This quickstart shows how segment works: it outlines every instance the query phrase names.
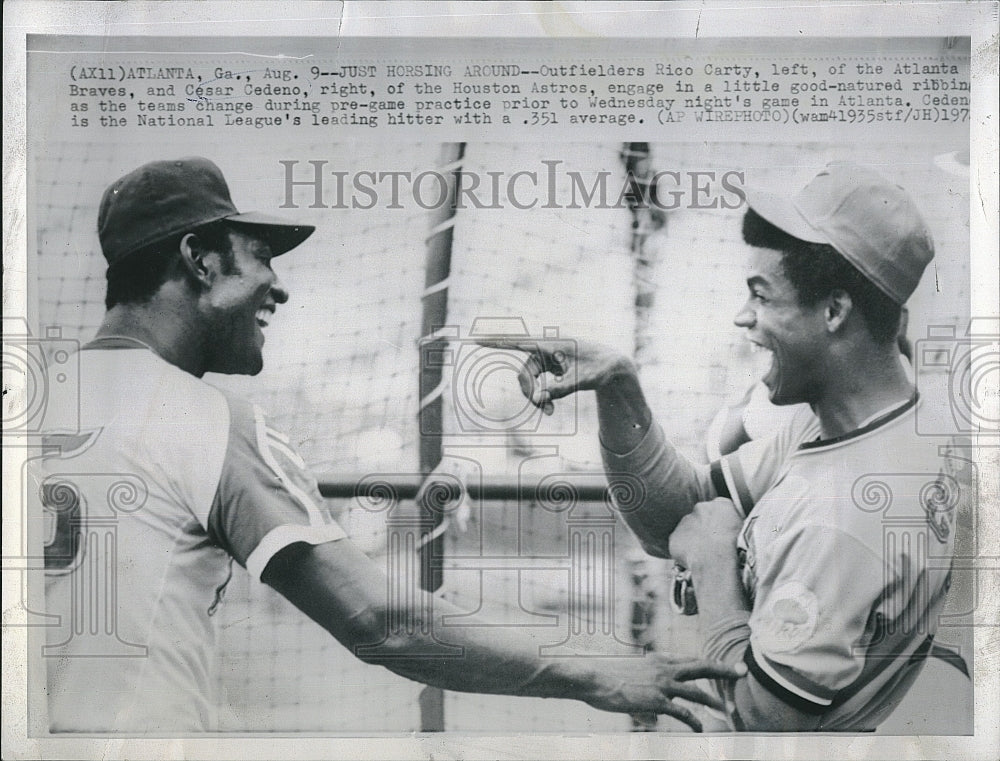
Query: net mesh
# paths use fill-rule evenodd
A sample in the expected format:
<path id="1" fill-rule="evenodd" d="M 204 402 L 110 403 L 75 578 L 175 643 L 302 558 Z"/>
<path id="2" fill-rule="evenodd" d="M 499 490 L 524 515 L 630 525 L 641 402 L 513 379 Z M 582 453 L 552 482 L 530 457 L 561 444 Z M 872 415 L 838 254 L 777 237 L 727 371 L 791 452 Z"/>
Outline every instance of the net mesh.
<path id="1" fill-rule="evenodd" d="M 688 208 L 667 212 L 666 225 L 648 234 L 641 277 L 652 282 L 652 297 L 637 307 L 631 214 L 625 209 L 499 209 L 461 208 L 456 212 L 447 322 L 458 330 L 445 380 L 457 394 L 444 393 L 444 454 L 473 463 L 475 474 L 541 478 L 563 473 L 584 481 L 601 473 L 593 399 L 583 394 L 557 404 L 553 417 L 527 417 L 508 361 L 476 387 L 492 410 L 520 422 L 505 432 L 476 428 L 459 407 L 470 403 L 461 371 L 484 361 L 470 341 L 476 318 L 515 318 L 534 337 L 556 328 L 560 337 L 601 341 L 629 352 L 642 343 L 642 382 L 657 417 L 680 448 L 695 459 L 704 459 L 704 434 L 717 409 L 752 380 L 753 361 L 731 318 L 744 296 L 738 210 Z M 428 212 L 409 203 L 402 209 L 309 209 L 310 190 L 300 190 L 299 208 L 289 213 L 318 227 L 309 244 L 274 263 L 291 296 L 267 331 L 264 372 L 254 378 L 208 378 L 260 404 L 316 471 L 411 473 L 417 472 L 418 351 Z M 445 553 L 456 562 L 445 574 L 444 596 L 470 609 L 479 609 L 488 625 L 525 627 L 556 644 L 578 631 L 611 640 L 632 641 L 632 597 L 654 597 L 653 638 L 659 650 L 694 653 L 697 620 L 672 616 L 665 598 L 666 566 L 654 565 L 644 588 L 632 584 L 636 544 L 619 520 L 602 528 L 613 562 L 604 582 L 575 607 L 568 602 L 581 577 L 596 578 L 595 558 L 575 563 L 571 558 L 572 514 L 581 520 L 601 518 L 601 505 L 560 512 L 542 499 L 471 504 L 467 520 L 451 522 Z M 418 731 L 420 685 L 359 661 L 277 595 L 238 570 L 220 612 L 219 660 L 220 728 L 368 732 Z M 747 183 L 801 185 L 820 164 L 844 156 L 879 167 L 915 195 L 937 243 L 937 278 L 926 278 L 911 302 L 911 338 L 921 337 L 928 324 L 964 324 L 953 304 L 968 303 L 968 180 L 944 177 L 931 159 L 954 146 L 723 144 L 672 144 L 650 146 L 654 170 L 745 171 Z M 88 341 L 103 316 L 104 268 L 95 230 L 96 205 L 106 184 L 142 162 L 190 152 L 180 135 L 175 142 L 53 142 L 32 157 L 37 256 L 28 282 L 36 284 L 37 326 L 61 325 L 64 337 Z M 250 160 L 239 146 L 222 144 L 201 150 L 221 165 L 240 208 L 276 209 L 285 201 L 283 186 L 274 180 L 280 158 L 307 161 L 326 156 L 337 171 L 433 169 L 439 145 L 308 145 L 277 142 Z M 448 693 L 444 704 L 447 730 L 551 732 L 624 730 L 630 720 L 570 702 Z M 588 186 L 603 169 L 614 199 L 624 180 L 620 143 L 590 144 L 471 144 L 466 147 L 463 172 L 545 170 L 542 161 L 560 161 L 559 172 L 578 171 Z M 342 500 L 331 505 L 349 533 L 380 563 L 385 559 L 385 517 Z M 548 558 L 546 568 L 519 569 L 530 556 Z M 562 185 L 559 205 L 569 205 Z"/>

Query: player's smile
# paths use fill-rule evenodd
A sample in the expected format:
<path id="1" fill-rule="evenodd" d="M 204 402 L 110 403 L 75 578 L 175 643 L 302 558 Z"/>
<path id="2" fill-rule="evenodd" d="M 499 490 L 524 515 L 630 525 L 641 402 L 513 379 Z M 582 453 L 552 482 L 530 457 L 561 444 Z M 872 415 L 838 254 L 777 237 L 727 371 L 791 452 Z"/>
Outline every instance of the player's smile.
<path id="1" fill-rule="evenodd" d="M 256 317 L 257 325 L 262 329 L 268 326 L 270 318 L 275 313 L 276 306 L 272 304 L 273 305 L 266 305 L 257 310 Z"/>
<path id="2" fill-rule="evenodd" d="M 747 328 L 747 338 L 758 350 L 771 354 L 771 362 L 762 380 L 770 392 L 769 397 L 774 404 L 788 404 L 813 401 L 822 382 L 815 367 L 817 353 L 816 340 L 817 320 L 822 318 L 822 306 L 806 307 L 799 303 L 798 294 L 784 272 L 779 251 L 754 248 L 748 280 L 749 296 L 747 302 L 733 320 L 737 326 Z"/>
<path id="3" fill-rule="evenodd" d="M 271 251 L 269 245 L 261 239 L 238 232 L 231 232 L 233 262 L 229 272 L 221 273 L 215 285 L 215 306 L 219 316 L 220 329 L 217 344 L 216 372 L 247 374 L 254 375 L 262 369 L 263 361 L 261 350 L 265 340 L 263 330 L 269 325 L 278 304 L 288 301 L 288 294 L 271 267 Z"/>
<path id="4" fill-rule="evenodd" d="M 761 343 L 756 342 L 750 339 L 751 351 L 754 355 L 755 365 L 762 367 L 766 361 L 766 369 L 761 376 L 762 382 L 770 388 L 779 374 L 779 358 L 775 351 Z"/>

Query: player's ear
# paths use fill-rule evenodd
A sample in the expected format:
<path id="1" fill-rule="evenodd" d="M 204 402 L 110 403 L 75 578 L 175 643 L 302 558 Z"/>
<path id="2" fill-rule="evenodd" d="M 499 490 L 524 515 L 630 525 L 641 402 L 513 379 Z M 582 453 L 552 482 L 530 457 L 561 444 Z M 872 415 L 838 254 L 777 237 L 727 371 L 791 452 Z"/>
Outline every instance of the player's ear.
<path id="1" fill-rule="evenodd" d="M 182 266 L 190 277 L 204 287 L 210 286 L 214 279 L 215 271 L 210 260 L 207 256 L 208 250 L 195 233 L 188 233 L 182 237 L 178 245 Z"/>
<path id="2" fill-rule="evenodd" d="M 846 322 L 853 309 L 853 302 L 850 294 L 842 289 L 834 289 L 827 297 L 824 312 L 824 317 L 828 333 L 836 333 Z"/>

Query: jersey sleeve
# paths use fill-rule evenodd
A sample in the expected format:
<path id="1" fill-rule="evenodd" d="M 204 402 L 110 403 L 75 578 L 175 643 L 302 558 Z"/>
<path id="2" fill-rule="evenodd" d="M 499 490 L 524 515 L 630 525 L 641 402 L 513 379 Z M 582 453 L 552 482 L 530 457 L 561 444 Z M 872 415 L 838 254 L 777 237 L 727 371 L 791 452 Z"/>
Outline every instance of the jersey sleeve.
<path id="1" fill-rule="evenodd" d="M 696 502 L 708 500 L 714 497 L 707 466 L 691 462 L 684 456 L 666 439 L 661 427 L 654 420 L 641 442 L 632 451 L 622 454 L 614 453 L 601 444 L 602 458 L 606 474 L 610 478 L 616 474 L 626 473 L 639 478 L 643 493 L 643 503 L 655 510 L 676 510 L 679 505 L 686 513 Z M 648 536 L 640 537 L 648 552 L 652 546 L 666 558 L 668 535 L 654 537 Z"/>
<path id="2" fill-rule="evenodd" d="M 317 483 L 287 438 L 270 427 L 259 409 L 241 400 L 231 400 L 229 439 L 221 476 L 209 518 L 209 531 L 218 542 L 256 578 L 260 578 L 269 561 L 279 550 L 293 543 L 304 542 L 315 545 L 344 538 L 346 534 L 332 518 L 319 492 Z"/>
<path id="3" fill-rule="evenodd" d="M 853 538 L 831 526 L 807 525 L 793 535 L 773 543 L 764 562 L 758 562 L 758 586 L 750 621 L 750 644 L 743 656 L 751 673 L 766 689 L 790 705 L 808 713 L 822 713 L 830 707 L 837 693 L 855 682 L 865 667 L 865 640 L 872 611 L 886 584 L 883 566 L 870 550 Z"/>
<path id="4" fill-rule="evenodd" d="M 718 495 L 732 500 L 744 516 L 748 516 L 761 498 L 771 487 L 783 469 L 785 460 L 800 444 L 819 434 L 818 424 L 809 407 L 802 406 L 773 434 L 765 438 L 752 440 L 742 445 L 738 450 L 711 463 L 709 470 L 712 483 Z"/>

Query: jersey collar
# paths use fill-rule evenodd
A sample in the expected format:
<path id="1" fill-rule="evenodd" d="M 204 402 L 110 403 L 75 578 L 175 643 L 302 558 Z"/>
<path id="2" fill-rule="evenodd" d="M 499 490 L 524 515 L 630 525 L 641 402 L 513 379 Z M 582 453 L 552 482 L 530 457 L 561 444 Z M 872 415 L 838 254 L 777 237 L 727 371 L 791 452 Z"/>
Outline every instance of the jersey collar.
<path id="1" fill-rule="evenodd" d="M 900 417 L 914 407 L 919 399 L 919 395 L 915 390 L 913 396 L 907 401 L 892 407 L 869 418 L 859 427 L 853 430 L 835 437 L 827 439 L 818 438 L 800 445 L 799 450 L 805 450 L 814 449 L 844 442 L 864 435 Z"/>

